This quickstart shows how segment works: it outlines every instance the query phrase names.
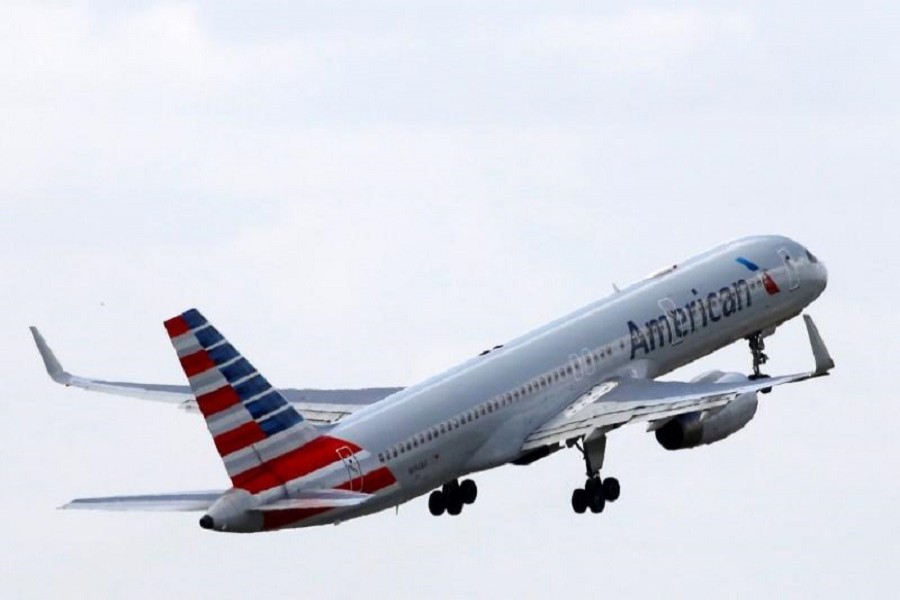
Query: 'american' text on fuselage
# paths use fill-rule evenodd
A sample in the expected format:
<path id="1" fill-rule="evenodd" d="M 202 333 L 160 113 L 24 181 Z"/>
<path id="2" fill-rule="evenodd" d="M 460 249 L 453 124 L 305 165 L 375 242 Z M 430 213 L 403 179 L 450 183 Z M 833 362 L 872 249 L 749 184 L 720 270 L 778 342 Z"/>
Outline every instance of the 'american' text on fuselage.
<path id="1" fill-rule="evenodd" d="M 667 313 L 647 321 L 642 327 L 629 319 L 628 324 L 631 340 L 631 356 L 633 360 L 639 351 L 648 354 L 657 348 L 673 344 L 695 332 L 752 306 L 752 297 L 749 284 L 742 278 L 728 286 L 723 287 L 717 292 L 710 292 L 703 298 L 695 288 L 690 291 L 695 297 L 683 307 L 676 307 Z"/>

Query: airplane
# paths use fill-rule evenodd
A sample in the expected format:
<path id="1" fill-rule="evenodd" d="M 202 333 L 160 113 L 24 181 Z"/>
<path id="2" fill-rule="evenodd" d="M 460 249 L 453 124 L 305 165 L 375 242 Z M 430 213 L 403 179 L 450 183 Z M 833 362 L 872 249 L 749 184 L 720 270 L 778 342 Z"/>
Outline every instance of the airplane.
<path id="1" fill-rule="evenodd" d="M 472 474 L 508 464 L 528 465 L 564 448 L 575 448 L 583 457 L 587 479 L 570 494 L 574 513 L 600 513 L 621 495 L 617 478 L 601 476 L 608 434 L 626 424 L 645 423 L 663 448 L 674 451 L 718 442 L 744 427 L 756 414 L 759 395 L 780 385 L 826 376 L 835 365 L 811 317 L 803 314 L 815 365 L 813 371 L 770 377 L 761 371 L 767 359 L 764 341 L 778 327 L 797 316 L 826 289 L 827 267 L 802 245 L 783 236 L 752 236 L 732 241 L 677 264 L 513 340 L 495 346 L 453 368 L 409 387 L 350 390 L 276 389 L 197 309 L 188 310 L 163 323 L 190 385 L 186 386 L 115 382 L 75 376 L 65 371 L 37 329 L 30 328 L 49 375 L 55 382 L 72 387 L 176 404 L 202 414 L 232 485 L 221 491 L 73 499 L 63 509 L 199 511 L 201 528 L 221 532 L 248 533 L 338 523 L 394 507 L 427 493 L 430 514 L 457 516 L 479 496 Z M 742 339 L 750 342 L 752 373 L 710 371 L 688 382 L 660 381 L 658 377 Z"/>

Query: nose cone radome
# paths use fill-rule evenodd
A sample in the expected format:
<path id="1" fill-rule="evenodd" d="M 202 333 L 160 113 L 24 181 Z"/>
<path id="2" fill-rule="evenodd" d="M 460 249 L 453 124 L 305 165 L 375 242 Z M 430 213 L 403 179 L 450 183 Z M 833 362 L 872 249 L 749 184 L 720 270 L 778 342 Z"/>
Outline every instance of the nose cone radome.
<path id="1" fill-rule="evenodd" d="M 815 290 L 817 296 L 821 294 L 826 289 L 828 281 L 828 274 L 826 266 L 822 262 L 818 262 L 810 265 L 810 278 L 812 286 Z"/>

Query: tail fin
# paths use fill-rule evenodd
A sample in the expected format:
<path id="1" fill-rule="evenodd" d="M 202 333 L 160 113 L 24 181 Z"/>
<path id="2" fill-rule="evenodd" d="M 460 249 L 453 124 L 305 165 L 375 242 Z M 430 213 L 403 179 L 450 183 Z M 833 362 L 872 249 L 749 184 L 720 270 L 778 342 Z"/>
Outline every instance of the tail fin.
<path id="1" fill-rule="evenodd" d="M 293 451 L 319 436 L 318 431 L 299 414 L 275 388 L 194 308 L 164 323 L 201 412 L 234 486 L 243 487 L 252 479 L 275 476 L 265 471 L 267 462 Z"/>

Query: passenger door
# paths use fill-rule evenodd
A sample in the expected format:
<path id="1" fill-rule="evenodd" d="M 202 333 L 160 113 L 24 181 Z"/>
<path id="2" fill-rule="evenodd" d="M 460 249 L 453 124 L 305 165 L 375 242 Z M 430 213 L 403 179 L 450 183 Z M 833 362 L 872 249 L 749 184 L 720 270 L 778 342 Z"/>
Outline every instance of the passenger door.
<path id="1" fill-rule="evenodd" d="M 360 465 L 358 460 L 349 447 L 344 446 L 337 449 L 336 452 L 343 462 L 348 474 L 349 487 L 350 491 L 358 492 L 362 490 L 363 484 L 363 477 Z"/>
<path id="2" fill-rule="evenodd" d="M 792 291 L 798 289 L 800 284 L 800 281 L 796 266 L 792 258 L 790 253 L 785 247 L 777 251 L 785 266 L 785 270 L 788 281 L 788 288 Z"/>

